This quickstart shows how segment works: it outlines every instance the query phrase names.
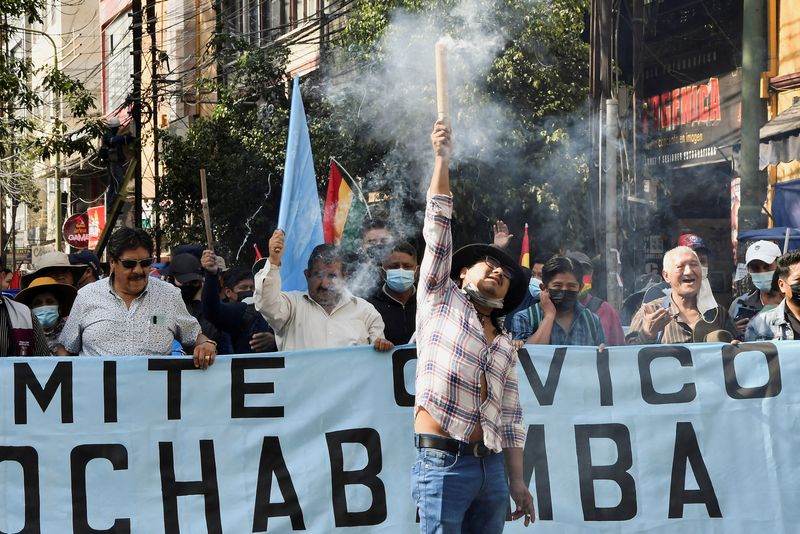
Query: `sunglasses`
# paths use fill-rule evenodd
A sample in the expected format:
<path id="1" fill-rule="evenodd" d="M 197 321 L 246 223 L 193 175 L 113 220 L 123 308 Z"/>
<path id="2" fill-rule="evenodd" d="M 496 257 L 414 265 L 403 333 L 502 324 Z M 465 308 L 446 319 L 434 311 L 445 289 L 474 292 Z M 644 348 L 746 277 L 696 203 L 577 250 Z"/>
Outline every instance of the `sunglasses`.
<path id="1" fill-rule="evenodd" d="M 143 269 L 151 266 L 154 262 L 154 258 L 146 258 L 141 260 L 125 259 L 118 260 L 123 267 L 127 269 L 134 269 L 138 265 L 142 267 Z"/>
<path id="2" fill-rule="evenodd" d="M 513 272 L 508 268 L 502 265 L 500 261 L 495 258 L 490 256 L 487 256 L 482 260 L 493 270 L 500 268 L 502 269 L 502 274 L 507 280 L 512 280 L 514 276 Z"/>

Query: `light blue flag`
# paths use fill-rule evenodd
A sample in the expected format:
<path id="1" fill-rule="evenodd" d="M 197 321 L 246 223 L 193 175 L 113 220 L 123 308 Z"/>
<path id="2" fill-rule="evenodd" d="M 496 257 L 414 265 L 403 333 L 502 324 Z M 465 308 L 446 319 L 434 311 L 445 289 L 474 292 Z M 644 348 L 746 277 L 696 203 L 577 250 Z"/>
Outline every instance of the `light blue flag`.
<path id="1" fill-rule="evenodd" d="M 278 221 L 278 227 L 286 232 L 285 241 L 286 247 L 283 255 L 281 268 L 282 290 L 287 291 L 297 290 L 302 291 L 307 290 L 307 282 L 303 272 L 307 265 L 308 259 L 314 247 L 324 242 L 321 212 L 312 155 L 308 126 L 300 91 L 299 78 L 295 77 L 293 82 L 292 97 L 284 176 Z"/>

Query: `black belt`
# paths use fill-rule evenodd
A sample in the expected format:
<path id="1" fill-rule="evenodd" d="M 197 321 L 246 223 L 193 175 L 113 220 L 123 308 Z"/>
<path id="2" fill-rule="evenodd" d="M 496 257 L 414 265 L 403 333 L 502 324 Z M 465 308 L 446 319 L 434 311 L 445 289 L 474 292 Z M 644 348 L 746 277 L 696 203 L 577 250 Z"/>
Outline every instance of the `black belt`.
<path id="1" fill-rule="evenodd" d="M 494 454 L 494 451 L 486 447 L 483 442 L 466 443 L 455 439 L 441 436 L 435 436 L 421 435 L 417 434 L 415 437 L 415 446 L 419 448 L 431 448 L 448 452 L 458 455 L 475 457 L 480 458 Z"/>

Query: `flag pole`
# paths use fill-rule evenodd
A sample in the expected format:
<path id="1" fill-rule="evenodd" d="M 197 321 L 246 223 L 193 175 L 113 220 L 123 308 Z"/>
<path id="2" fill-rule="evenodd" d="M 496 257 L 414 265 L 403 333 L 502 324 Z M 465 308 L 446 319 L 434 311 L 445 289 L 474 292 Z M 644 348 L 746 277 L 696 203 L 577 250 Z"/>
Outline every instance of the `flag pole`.
<path id="1" fill-rule="evenodd" d="M 355 191 L 358 195 L 359 198 L 363 203 L 366 209 L 367 216 L 372 220 L 372 216 L 368 204 L 360 186 L 352 177 L 346 169 L 332 156 L 330 158 L 337 166 L 347 177 L 352 185 L 353 184 Z"/>

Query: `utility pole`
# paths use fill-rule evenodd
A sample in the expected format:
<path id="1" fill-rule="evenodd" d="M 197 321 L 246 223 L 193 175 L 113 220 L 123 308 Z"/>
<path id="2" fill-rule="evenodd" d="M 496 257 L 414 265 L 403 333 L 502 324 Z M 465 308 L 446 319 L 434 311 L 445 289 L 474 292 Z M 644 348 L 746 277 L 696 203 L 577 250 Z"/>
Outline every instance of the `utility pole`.
<path id="1" fill-rule="evenodd" d="M 3 236 L 5 228 L 5 205 L 4 201 L 5 193 L 1 188 L 0 191 L 0 263 L 2 267 L 6 267 L 7 253 L 7 247 L 3 245 Z M 9 47 L 9 40 L 8 17 L 5 13 L 3 16 L 3 26 L 0 30 L 0 39 L 3 43 L 4 53 L 0 59 L 0 69 L 5 72 L 6 68 L 6 58 L 10 58 Z M 11 102 L 0 102 L 0 120 L 4 120 L 3 111 L 10 121 L 13 111 Z M 12 173 L 14 172 L 14 160 L 12 157 L 11 161 Z M 10 153 L 14 154 L 13 140 Z M 11 269 L 15 270 L 13 263 Z M 5 108 L 8 103 L 8 109 Z"/>
<path id="2" fill-rule="evenodd" d="M 151 84 L 152 102 L 153 162 L 154 197 L 153 206 L 153 214 L 157 256 L 160 262 L 161 242 L 158 207 L 159 185 L 160 178 L 159 173 L 159 105 L 158 82 L 159 51 L 157 47 L 155 0 L 146 0 L 147 27 L 151 42 L 150 50 L 151 54 Z"/>
<path id="3" fill-rule="evenodd" d="M 133 210 L 134 226 L 140 229 L 142 222 L 142 185 L 141 162 L 142 141 L 141 134 L 141 113 L 142 109 L 141 86 L 142 62 L 142 7 L 141 0 L 132 0 L 131 24 L 132 34 L 132 53 L 133 64 L 131 101 L 133 106 L 132 116 L 138 141 L 135 157 L 134 182 L 134 201 Z M 119 193 L 124 194 L 124 190 Z"/>
<path id="4" fill-rule="evenodd" d="M 589 196 L 590 218 L 592 222 L 592 238 L 595 251 L 609 250 L 604 246 L 602 232 L 604 216 L 603 211 L 603 167 L 605 158 L 604 151 L 604 109 L 606 99 L 611 98 L 611 70 L 613 33 L 612 0 L 592 0 L 590 18 L 590 91 L 592 107 L 591 120 L 592 149 L 591 166 L 594 175 L 597 179 L 596 186 L 589 186 Z"/>
<path id="5" fill-rule="evenodd" d="M 768 184 L 765 173 L 759 171 L 759 157 L 760 129 L 766 121 L 766 107 L 761 98 L 761 74 L 766 66 L 766 13 L 764 0 L 744 0 L 743 8 L 742 59 L 742 93 L 741 150 L 740 154 L 741 168 L 741 205 L 739 209 L 738 230 L 762 228 L 765 222 L 765 217 L 762 212 L 762 206 L 766 197 Z"/>

